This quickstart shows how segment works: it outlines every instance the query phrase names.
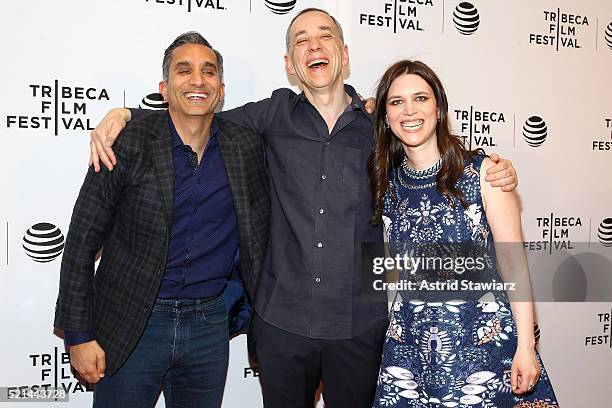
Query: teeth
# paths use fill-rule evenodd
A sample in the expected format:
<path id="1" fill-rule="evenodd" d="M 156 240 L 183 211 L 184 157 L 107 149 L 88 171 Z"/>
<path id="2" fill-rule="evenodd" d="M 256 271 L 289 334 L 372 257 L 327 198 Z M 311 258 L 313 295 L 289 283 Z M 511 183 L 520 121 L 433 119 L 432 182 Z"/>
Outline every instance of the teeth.
<path id="1" fill-rule="evenodd" d="M 423 125 L 424 121 L 425 120 L 416 120 L 418 121 L 402 122 L 401 121 L 401 126 L 405 128 L 411 129 L 415 129 Z"/>
<path id="2" fill-rule="evenodd" d="M 330 62 L 326 59 L 316 59 L 318 60 L 314 60 L 308 63 L 308 67 L 311 67 L 316 64 L 321 63 L 327 64 Z"/>
<path id="3" fill-rule="evenodd" d="M 198 93 L 190 92 L 185 94 L 188 99 L 206 99 L 208 96 L 208 94 L 204 93 Z"/>

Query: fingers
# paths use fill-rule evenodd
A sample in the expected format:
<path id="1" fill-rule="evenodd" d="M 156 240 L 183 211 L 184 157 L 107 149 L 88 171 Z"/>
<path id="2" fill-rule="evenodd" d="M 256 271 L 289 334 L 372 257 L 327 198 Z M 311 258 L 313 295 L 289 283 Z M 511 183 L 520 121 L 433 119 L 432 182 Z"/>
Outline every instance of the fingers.
<path id="1" fill-rule="evenodd" d="M 512 162 L 502 158 L 497 164 L 487 169 L 485 180 L 491 183 L 491 186 L 496 187 L 502 187 L 502 191 L 512 191 L 518 186 L 518 179 L 515 168 L 512 166 Z"/>
<path id="2" fill-rule="evenodd" d="M 116 158 L 111 146 L 112 146 L 121 130 L 125 127 L 126 123 L 122 118 L 107 115 L 103 120 L 90 134 L 90 163 L 92 163 L 96 172 L 100 172 L 100 161 L 111 171 L 112 171 L 117 162 Z"/>
<path id="3" fill-rule="evenodd" d="M 107 150 L 103 144 L 104 137 L 100 136 L 97 132 L 95 135 L 92 131 L 92 142 L 93 144 L 91 148 L 94 162 L 98 162 L 98 169 L 95 171 L 99 171 L 99 160 L 111 171 L 113 170 L 113 164 L 107 153 Z"/>
<path id="4" fill-rule="evenodd" d="M 501 187 L 502 191 L 507 192 L 509 192 L 515 190 L 518 185 L 518 183 L 515 178 L 515 181 L 509 184 L 504 185 Z"/>
<path id="5" fill-rule="evenodd" d="M 103 351 L 101 351 L 97 359 L 97 373 L 99 378 L 100 378 L 104 377 L 105 373 L 106 366 L 105 361 L 105 355 Z"/>
<path id="6" fill-rule="evenodd" d="M 496 164 L 498 165 L 493 166 L 487 170 L 487 175 L 485 176 L 485 180 L 489 182 L 508 177 L 510 177 L 514 174 L 512 170 L 507 168 L 504 168 L 500 167 L 500 164 Z"/>
<path id="7" fill-rule="evenodd" d="M 517 393 L 519 386 L 519 377 L 518 379 L 519 372 L 518 368 L 515 367 L 515 364 L 512 364 L 511 371 L 511 385 L 513 392 Z"/>
<path id="8" fill-rule="evenodd" d="M 490 159 L 496 163 L 498 163 L 500 160 L 500 158 L 498 154 L 494 153 L 492 153 L 489 157 Z"/>
<path id="9" fill-rule="evenodd" d="M 539 380 L 539 376 L 540 372 L 539 367 L 535 366 L 530 368 L 520 369 L 516 370 L 516 384 L 512 382 L 512 389 L 515 394 L 522 394 L 530 392 L 534 389 L 537 384 Z M 514 378 L 514 372 L 513 374 L 512 381 L 515 381 Z"/>
<path id="10" fill-rule="evenodd" d="M 102 348 L 94 340 L 92 341 L 76 345 L 70 347 L 70 360 L 71 364 L 78 373 L 79 377 L 88 382 L 94 384 L 99 382 L 100 378 L 104 376 L 105 368 L 105 354 Z"/>
<path id="11" fill-rule="evenodd" d="M 516 183 L 516 179 L 513 175 L 506 172 L 507 173 L 501 173 L 498 175 L 494 177 L 494 176 L 487 176 L 485 180 L 490 182 L 491 186 L 496 187 L 502 187 L 508 185 L 514 184 Z M 491 177 L 491 181 L 487 178 Z"/>
<path id="12" fill-rule="evenodd" d="M 498 162 L 493 166 L 492 166 L 486 171 L 487 175 L 493 175 L 500 172 L 508 171 L 513 172 L 514 170 L 513 166 L 512 166 L 510 161 L 503 159 Z"/>
<path id="13" fill-rule="evenodd" d="M 371 97 L 365 101 L 365 105 L 366 111 L 370 114 L 372 114 L 374 112 L 376 105 L 376 99 Z"/>
<path id="14" fill-rule="evenodd" d="M 96 360 L 91 360 L 89 361 L 81 361 L 73 363 L 74 368 L 78 373 L 81 378 L 89 383 L 94 384 L 98 383 L 100 380 L 100 376 L 98 372 Z"/>
<path id="15" fill-rule="evenodd" d="M 99 156 L 97 152 L 96 146 L 93 140 L 90 140 L 90 165 L 93 165 L 94 167 L 95 172 L 100 172 Z"/>

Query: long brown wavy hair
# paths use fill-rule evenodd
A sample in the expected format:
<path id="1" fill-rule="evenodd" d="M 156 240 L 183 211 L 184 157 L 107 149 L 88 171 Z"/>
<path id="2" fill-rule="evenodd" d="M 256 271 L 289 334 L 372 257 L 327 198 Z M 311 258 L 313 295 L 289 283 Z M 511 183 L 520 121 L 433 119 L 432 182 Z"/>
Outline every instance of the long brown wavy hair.
<path id="1" fill-rule="evenodd" d="M 373 225 L 381 222 L 384 206 L 384 196 L 390 188 L 390 177 L 391 169 L 400 166 L 405 154 L 401 143 L 386 124 L 386 108 L 389 89 L 393 81 L 402 75 L 413 74 L 417 75 L 427 82 L 432 89 L 436 100 L 439 118 L 436 128 L 437 144 L 442 160 L 442 165 L 436 177 L 436 185 L 439 192 L 448 199 L 450 204 L 454 205 L 455 199 L 459 200 L 463 206 L 467 208 L 467 202 L 455 185 L 463 173 L 465 165 L 464 160 L 483 153 L 482 149 L 470 151 L 465 148 L 461 140 L 450 132 L 448 113 L 448 103 L 445 90 L 440 80 L 433 70 L 424 63 L 419 61 L 403 60 L 395 63 L 387 69 L 379 82 L 376 94 L 376 104 L 374 124 L 374 142 L 373 149 L 368 162 L 368 169 L 369 183 L 372 194 L 373 215 L 370 221 Z"/>

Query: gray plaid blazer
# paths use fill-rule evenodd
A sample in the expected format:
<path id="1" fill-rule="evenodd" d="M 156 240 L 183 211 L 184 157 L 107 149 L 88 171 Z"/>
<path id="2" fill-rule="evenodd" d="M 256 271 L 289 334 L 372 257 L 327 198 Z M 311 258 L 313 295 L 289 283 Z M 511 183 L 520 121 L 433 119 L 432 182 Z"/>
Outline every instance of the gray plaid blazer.
<path id="1" fill-rule="evenodd" d="M 104 169 L 99 173 L 89 169 L 74 208 L 61 265 L 59 292 L 56 307 L 54 326 L 64 330 L 93 332 L 106 355 L 107 372 L 110 376 L 121 366 L 136 345 L 143 332 L 158 292 L 164 271 L 173 216 L 174 188 L 174 176 L 172 156 L 172 143 L 166 111 L 150 112 L 131 121 L 124 130 L 114 146 L 118 162 L 112 173 Z M 218 140 L 233 197 L 239 238 L 241 276 L 248 293 L 253 299 L 265 253 L 269 226 L 269 192 L 265 167 L 263 142 L 259 134 L 218 118 Z M 104 253 L 94 277 L 94 261 L 96 254 L 103 247 Z"/>

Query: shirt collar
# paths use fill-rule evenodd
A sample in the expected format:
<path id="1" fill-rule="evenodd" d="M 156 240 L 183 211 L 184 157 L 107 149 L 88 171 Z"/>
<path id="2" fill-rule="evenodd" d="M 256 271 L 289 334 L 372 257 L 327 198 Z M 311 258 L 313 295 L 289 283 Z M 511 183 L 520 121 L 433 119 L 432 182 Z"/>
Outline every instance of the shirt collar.
<path id="1" fill-rule="evenodd" d="M 370 114 L 366 111 L 364 104 L 355 90 L 351 85 L 344 84 L 344 88 L 346 93 L 351 97 L 351 103 L 347 107 L 346 111 L 361 111 L 371 123 L 372 122 L 372 118 Z M 290 111 L 293 111 L 299 103 L 310 103 L 304 93 L 303 91 L 293 100 L 290 106 Z"/>
<path id="2" fill-rule="evenodd" d="M 177 131 L 168 111 L 167 118 L 168 116 L 168 122 L 172 139 L 172 144 L 173 148 L 182 147 L 184 144 Z M 218 125 L 217 121 L 215 117 L 213 117 L 211 128 L 211 134 L 209 143 L 216 139 L 218 129 Z"/>

